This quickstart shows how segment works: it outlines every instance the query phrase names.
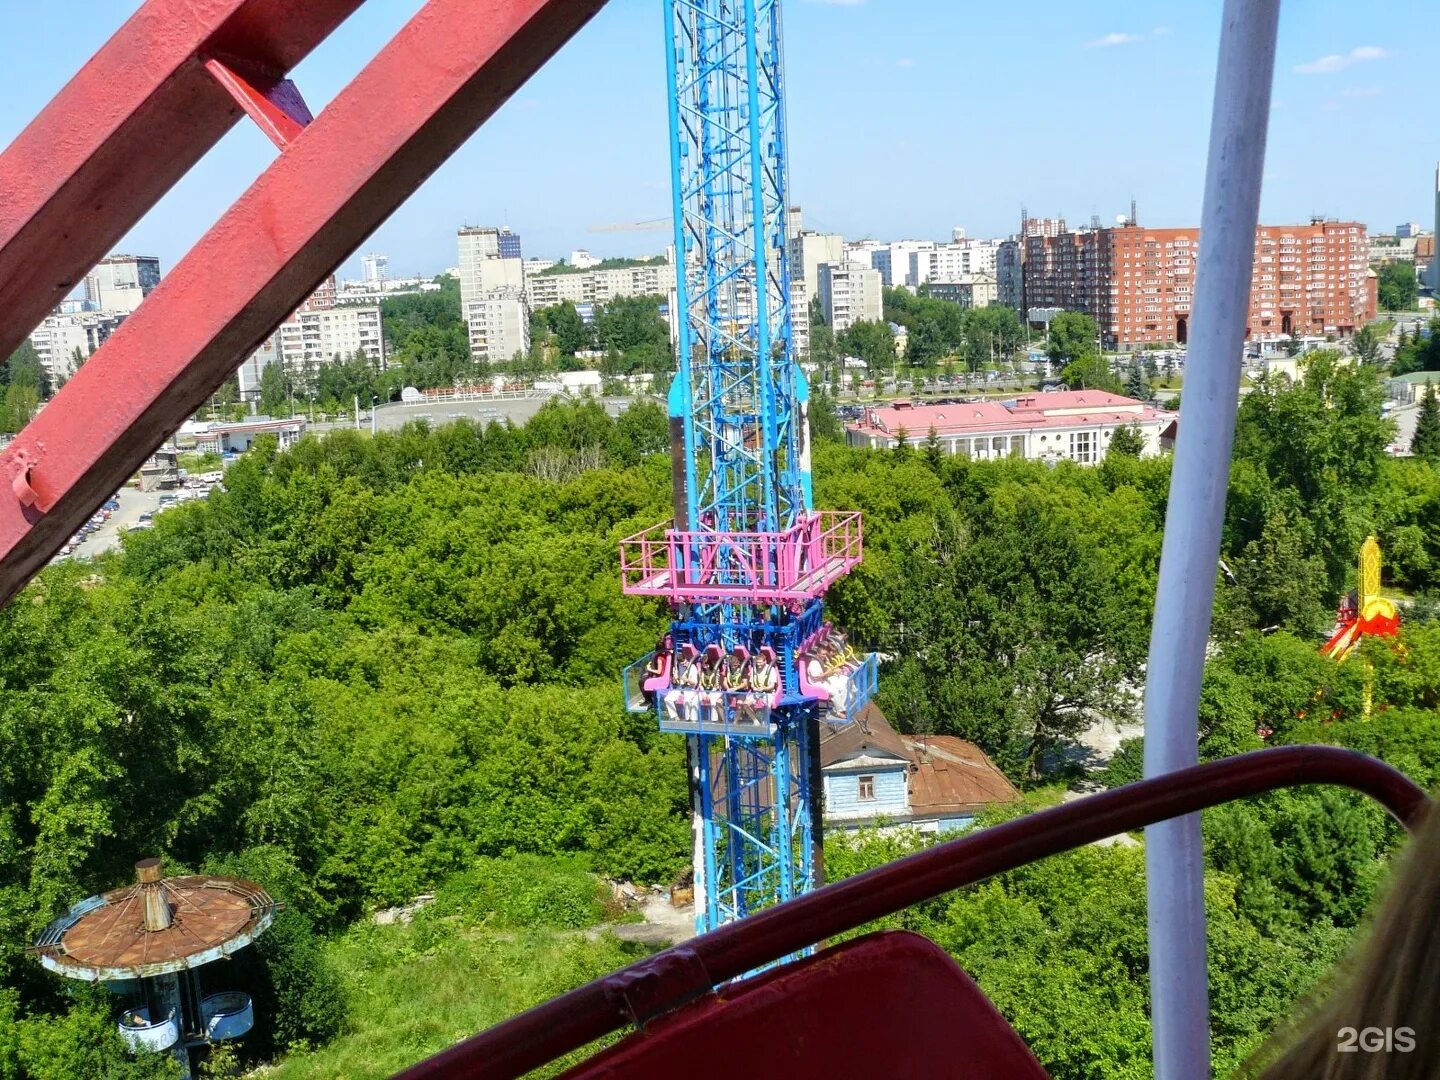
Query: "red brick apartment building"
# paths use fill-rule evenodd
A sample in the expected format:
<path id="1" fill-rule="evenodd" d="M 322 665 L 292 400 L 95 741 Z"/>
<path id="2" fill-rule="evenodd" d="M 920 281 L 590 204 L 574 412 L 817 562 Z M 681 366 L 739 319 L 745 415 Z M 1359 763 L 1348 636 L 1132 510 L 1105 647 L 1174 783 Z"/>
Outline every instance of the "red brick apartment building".
<path id="1" fill-rule="evenodd" d="M 1023 275 L 1026 309 L 1061 308 L 1085 312 L 1096 319 L 1107 349 L 1137 349 L 1148 343 L 1187 342 L 1199 245 L 1198 228 L 1158 229 L 1129 224 L 1117 227 L 1046 233 L 1026 230 Z M 1283 336 L 1348 335 L 1375 317 L 1377 281 L 1367 265 L 1368 241 L 1364 224 L 1317 219 L 1306 225 L 1260 226 L 1257 230 L 1247 339 L 1271 340 Z"/>

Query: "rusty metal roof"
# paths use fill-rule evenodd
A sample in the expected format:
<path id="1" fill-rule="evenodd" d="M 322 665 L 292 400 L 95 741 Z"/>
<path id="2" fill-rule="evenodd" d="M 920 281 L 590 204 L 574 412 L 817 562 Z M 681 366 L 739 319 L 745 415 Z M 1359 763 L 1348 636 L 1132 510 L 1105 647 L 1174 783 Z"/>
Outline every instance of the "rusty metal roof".
<path id="1" fill-rule="evenodd" d="M 163 879 L 158 886 L 171 911 L 171 924 L 162 930 L 146 930 L 142 883 L 133 884 L 81 901 L 45 928 L 32 950 L 46 968 L 67 977 L 93 982 L 147 977 L 201 966 L 244 948 L 270 926 L 278 905 L 260 885 L 240 879 L 214 876 L 183 876 Z"/>
<path id="2" fill-rule="evenodd" d="M 889 756 L 907 762 L 910 814 L 925 817 L 956 813 L 970 813 L 992 804 L 1020 800 L 1021 794 L 977 745 L 953 736 L 932 736 L 922 739 L 896 732 L 879 708 L 871 702 L 853 723 L 838 726 L 827 723 L 821 725 L 821 768 L 844 767 L 846 760 L 859 756 Z"/>
<path id="3" fill-rule="evenodd" d="M 827 721 L 821 723 L 821 768 L 829 768 L 840 764 L 843 759 L 861 755 L 868 750 L 875 750 L 886 756 L 909 760 L 912 756 L 909 749 L 874 702 L 868 703 L 853 722 L 838 724 Z"/>
<path id="4" fill-rule="evenodd" d="M 910 776 L 910 805 L 913 814 L 929 815 L 955 811 L 973 811 L 997 803 L 1018 801 L 1022 796 L 999 768 L 974 744 L 954 736 L 931 736 L 922 741 L 908 736 L 901 736 L 913 753 L 915 767 Z"/>

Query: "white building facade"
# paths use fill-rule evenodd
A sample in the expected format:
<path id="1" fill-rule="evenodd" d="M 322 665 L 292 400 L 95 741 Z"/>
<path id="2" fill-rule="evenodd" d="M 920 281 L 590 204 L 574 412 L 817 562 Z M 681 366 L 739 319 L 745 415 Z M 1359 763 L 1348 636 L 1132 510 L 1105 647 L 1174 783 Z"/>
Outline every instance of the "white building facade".
<path id="1" fill-rule="evenodd" d="M 137 309 L 142 301 L 160 282 L 159 258 L 116 254 L 104 259 L 86 276 L 84 288 L 87 307 L 95 311 L 130 313 Z"/>
<path id="2" fill-rule="evenodd" d="M 379 370 L 383 370 L 385 361 L 382 328 L 381 311 L 378 306 L 340 306 L 315 310 L 299 310 L 280 326 L 275 336 L 278 342 L 278 357 L 287 371 L 297 374 L 312 375 L 320 366 L 347 361 L 360 352 Z M 257 387 L 261 366 L 255 376 Z"/>
<path id="3" fill-rule="evenodd" d="M 980 460 L 1018 457 L 1055 463 L 1065 460 L 1089 466 L 1103 461 L 1115 432 L 1124 427 L 1136 427 L 1144 440 L 1143 456 L 1158 455 L 1176 416 L 1132 399 L 1099 391 L 1064 391 L 1023 395 L 1005 404 L 992 401 L 941 405 L 913 406 L 907 402 L 865 410 L 860 422 L 847 426 L 847 440 L 852 447 L 895 448 L 903 436 L 907 444 L 919 448 L 926 444 L 932 429 L 945 453 Z"/>
<path id="4" fill-rule="evenodd" d="M 517 356 L 526 354 L 530 347 L 529 310 L 523 289 L 496 289 L 471 302 L 465 310 L 471 355 L 476 358 L 484 358 L 493 363 L 509 362 Z"/>
<path id="5" fill-rule="evenodd" d="M 819 277 L 819 266 L 826 263 L 839 264 L 845 262 L 845 247 L 843 237 L 839 234 L 826 234 L 806 231 L 792 237 L 789 242 L 790 275 L 792 280 L 805 281 L 810 288 L 812 295 L 816 294 Z"/>
<path id="6" fill-rule="evenodd" d="M 837 336 L 858 321 L 880 321 L 883 311 L 882 286 L 880 273 L 871 267 L 828 263 L 823 263 L 818 268 L 819 296 L 826 321 Z"/>
<path id="7" fill-rule="evenodd" d="M 48 316 L 28 337 L 37 354 L 40 363 L 47 373 L 52 385 L 72 377 L 78 365 L 76 358 L 77 350 L 81 363 L 103 343 L 125 318 L 125 313 L 86 312 L 82 313 Z"/>

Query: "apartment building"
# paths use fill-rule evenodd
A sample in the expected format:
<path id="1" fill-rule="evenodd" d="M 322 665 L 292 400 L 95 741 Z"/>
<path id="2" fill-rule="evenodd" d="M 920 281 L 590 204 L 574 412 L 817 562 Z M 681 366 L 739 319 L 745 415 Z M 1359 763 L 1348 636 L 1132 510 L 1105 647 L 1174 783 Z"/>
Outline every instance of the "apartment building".
<path id="1" fill-rule="evenodd" d="M 1021 240 L 1017 237 L 1012 237 L 1000 243 L 997 249 L 996 260 L 997 302 L 1018 311 L 1023 308 L 1023 261 Z"/>
<path id="2" fill-rule="evenodd" d="M 666 261 L 625 267 L 574 272 L 541 274 L 527 277 L 524 282 L 525 295 L 532 309 L 557 305 L 566 301 L 579 305 L 583 303 L 603 303 L 622 297 L 653 295 L 667 296 L 677 287 L 674 263 Z"/>
<path id="3" fill-rule="evenodd" d="M 904 240 L 891 243 L 878 249 L 873 253 L 871 264 L 882 275 L 882 284 L 886 287 L 900 287 L 913 286 L 910 276 L 912 255 L 919 252 L 932 251 L 938 245 L 933 241 Z"/>
<path id="4" fill-rule="evenodd" d="M 389 280 L 388 256 L 381 253 L 368 253 L 361 258 L 363 281 L 369 285 L 378 286 Z"/>
<path id="5" fill-rule="evenodd" d="M 846 261 L 844 240 L 840 234 L 828 234 L 806 231 L 790 238 L 788 250 L 791 280 L 805 281 L 813 293 L 817 292 L 820 264 L 841 264 Z"/>
<path id="6" fill-rule="evenodd" d="M 992 276 L 996 274 L 999 241 L 967 239 L 961 239 L 955 242 L 909 253 L 909 266 L 905 284 L 917 288 L 931 282 L 953 282 L 977 273 Z"/>
<path id="7" fill-rule="evenodd" d="M 530 347 L 529 312 L 523 288 L 494 289 L 480 298 L 471 302 L 465 310 L 471 355 L 494 363 L 507 362 L 528 352 Z"/>
<path id="8" fill-rule="evenodd" d="M 311 375 L 321 366 L 348 360 L 361 352 L 378 369 L 384 368 L 384 350 L 380 307 L 372 305 L 362 306 L 342 306 L 312 310 L 300 309 L 277 329 L 278 357 L 286 369 L 294 374 Z"/>
<path id="9" fill-rule="evenodd" d="M 520 237 L 507 228 L 485 227 L 463 227 L 457 233 L 462 311 L 485 292 L 499 288 L 523 288 L 524 276 Z"/>
<path id="10" fill-rule="evenodd" d="M 958 280 L 929 282 L 925 287 L 925 295 L 955 303 L 965 308 L 990 306 L 998 301 L 998 283 L 993 275 L 980 273 L 963 275 Z"/>
<path id="11" fill-rule="evenodd" d="M 1026 309 L 1064 309 L 1084 312 L 1095 318 L 1107 349 L 1136 349 L 1147 344 L 1188 341 L 1200 240 L 1198 228 L 1157 229 L 1128 224 L 1120 226 L 1024 236 L 1023 290 Z M 1374 317 L 1376 280 L 1368 267 L 1369 245 L 1364 224 L 1315 218 L 1307 225 L 1258 226 L 1247 338 L 1264 340 L 1287 336 L 1348 335 Z"/>
<path id="12" fill-rule="evenodd" d="M 837 336 L 858 321 L 880 321 L 883 312 L 881 276 L 874 268 L 855 265 L 823 263 L 818 267 L 819 296 L 826 320 Z"/>
<path id="13" fill-rule="evenodd" d="M 84 312 L 48 316 L 28 337 L 52 384 L 72 377 L 77 367 L 76 357 L 77 351 L 82 362 L 102 344 L 126 317 L 125 312 Z"/>
<path id="14" fill-rule="evenodd" d="M 159 258 L 118 254 L 103 259 L 85 278 L 84 286 L 86 305 L 90 310 L 129 313 L 137 309 L 142 301 L 160 282 Z"/>

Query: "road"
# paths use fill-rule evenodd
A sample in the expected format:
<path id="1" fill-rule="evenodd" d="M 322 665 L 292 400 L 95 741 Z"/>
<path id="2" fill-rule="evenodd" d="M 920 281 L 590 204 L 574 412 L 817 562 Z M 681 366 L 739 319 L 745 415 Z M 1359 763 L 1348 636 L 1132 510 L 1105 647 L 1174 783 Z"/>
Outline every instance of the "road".
<path id="1" fill-rule="evenodd" d="M 1396 408 L 1389 414 L 1390 418 L 1396 421 L 1397 431 L 1393 444 L 1399 447 L 1403 453 L 1408 453 L 1415 429 L 1418 412 L 1418 404 L 1411 404 Z"/>
<path id="2" fill-rule="evenodd" d="M 127 485 L 117 493 L 120 508 L 97 531 L 87 538 L 70 557 L 89 558 L 102 554 L 118 547 L 122 528 L 134 525 L 144 512 L 155 512 L 158 508 L 161 491 L 143 492 Z"/>
<path id="3" fill-rule="evenodd" d="M 396 403 L 383 404 L 376 409 L 375 426 L 378 430 L 397 430 L 413 420 L 425 420 L 436 426 L 459 418 L 485 422 L 510 420 L 517 425 L 523 424 L 536 414 L 548 401 L 556 399 L 574 401 L 581 400 L 556 396 L 522 397 L 459 401 L 421 402 L 416 404 Z M 620 414 L 632 404 L 634 399 L 626 397 L 606 397 L 597 399 L 612 416 Z M 353 421 L 311 424 L 307 429 L 318 433 L 354 427 Z M 368 431 L 369 421 L 362 421 L 361 428 Z"/>

